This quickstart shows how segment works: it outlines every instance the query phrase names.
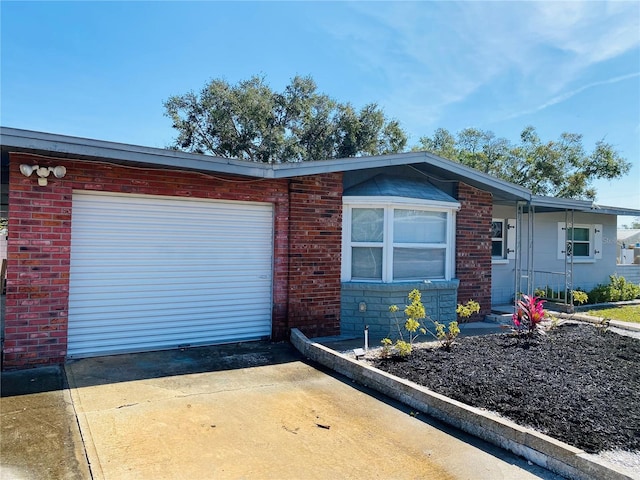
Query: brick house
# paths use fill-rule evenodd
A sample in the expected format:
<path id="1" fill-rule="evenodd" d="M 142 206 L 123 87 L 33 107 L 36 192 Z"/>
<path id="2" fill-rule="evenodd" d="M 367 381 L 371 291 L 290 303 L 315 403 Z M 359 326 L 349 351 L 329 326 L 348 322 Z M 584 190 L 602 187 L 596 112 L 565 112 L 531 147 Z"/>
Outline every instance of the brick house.
<path id="1" fill-rule="evenodd" d="M 386 305 L 402 302 L 411 288 L 420 288 L 428 310 L 437 320 L 454 320 L 456 303 L 473 298 L 483 306 L 475 321 L 491 312 L 494 269 L 515 262 L 521 269 L 523 254 L 512 260 L 510 238 L 496 236 L 495 210 L 508 209 L 503 217 L 531 218 L 534 205 L 549 201 L 533 197 L 526 189 L 490 177 L 453 162 L 423 152 L 289 164 L 263 164 L 8 128 L 1 128 L 3 214 L 8 216 L 7 283 L 4 311 L 2 356 L 5 369 L 60 363 L 69 358 L 261 339 L 285 340 L 294 326 L 311 337 L 360 332 L 365 323 L 377 326 L 380 334 L 390 324 Z M 560 201 L 554 212 L 592 208 L 583 203 Z M 614 218 L 617 211 L 606 210 Z"/>

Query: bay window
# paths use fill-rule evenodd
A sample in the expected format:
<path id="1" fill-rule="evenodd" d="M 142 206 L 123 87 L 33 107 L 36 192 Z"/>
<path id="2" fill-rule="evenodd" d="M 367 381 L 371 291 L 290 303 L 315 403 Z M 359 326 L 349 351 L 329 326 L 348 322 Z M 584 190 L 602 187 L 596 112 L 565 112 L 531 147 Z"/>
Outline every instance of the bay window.
<path id="1" fill-rule="evenodd" d="M 366 200 L 362 198 L 346 197 L 343 220 L 343 268 L 342 276 L 344 281 L 397 282 L 401 281 L 448 280 L 454 276 L 455 230 L 455 213 L 459 205 L 442 202 L 404 203 L 374 198 Z"/>

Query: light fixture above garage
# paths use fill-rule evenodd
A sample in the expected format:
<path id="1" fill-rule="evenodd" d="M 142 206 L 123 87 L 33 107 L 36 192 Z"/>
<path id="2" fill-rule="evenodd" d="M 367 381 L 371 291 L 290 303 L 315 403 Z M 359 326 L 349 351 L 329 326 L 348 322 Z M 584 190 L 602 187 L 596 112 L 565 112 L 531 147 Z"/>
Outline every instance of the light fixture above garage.
<path id="1" fill-rule="evenodd" d="M 23 175 L 27 177 L 31 176 L 34 171 L 38 177 L 38 185 L 42 186 L 46 186 L 48 182 L 47 178 L 52 172 L 56 178 L 63 178 L 66 174 L 66 169 L 64 166 L 48 167 L 43 167 L 36 165 L 31 166 L 26 164 L 20 164 L 20 171 Z"/>

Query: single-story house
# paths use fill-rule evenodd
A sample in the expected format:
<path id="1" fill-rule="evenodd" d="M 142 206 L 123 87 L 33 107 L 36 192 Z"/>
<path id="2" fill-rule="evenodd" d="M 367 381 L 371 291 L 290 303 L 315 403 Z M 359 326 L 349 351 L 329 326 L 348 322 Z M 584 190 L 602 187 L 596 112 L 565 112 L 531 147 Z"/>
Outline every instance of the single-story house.
<path id="1" fill-rule="evenodd" d="M 561 277 L 561 288 L 596 285 L 616 271 L 616 215 L 640 215 L 638 210 L 599 207 L 590 202 L 534 196 L 523 188 L 425 152 L 298 163 L 266 164 L 1 127 L 3 211 L 8 212 L 7 278 L 2 347 L 3 369 L 58 363 L 70 358 L 261 339 L 285 340 L 294 326 L 311 337 L 362 333 L 365 324 L 383 336 L 389 332 L 388 304 L 403 304 L 410 289 L 419 288 L 430 316 L 443 322 L 456 319 L 455 304 L 473 299 L 481 304 L 480 321 L 497 304 L 513 303 L 516 292 L 530 292 Z"/>

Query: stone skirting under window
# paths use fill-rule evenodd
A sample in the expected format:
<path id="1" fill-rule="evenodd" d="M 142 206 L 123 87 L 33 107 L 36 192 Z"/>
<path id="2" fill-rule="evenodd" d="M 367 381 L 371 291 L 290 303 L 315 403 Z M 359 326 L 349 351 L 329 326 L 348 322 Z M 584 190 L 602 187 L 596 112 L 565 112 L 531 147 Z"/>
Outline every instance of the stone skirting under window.
<path id="1" fill-rule="evenodd" d="M 459 281 L 455 279 L 448 281 L 389 283 L 343 282 L 341 286 L 341 335 L 363 336 L 365 325 L 369 325 L 369 338 L 376 340 L 389 336 L 394 339 L 397 335 L 397 331 L 394 320 L 389 311 L 389 306 L 395 304 L 399 306 L 398 317 L 404 323 L 403 309 L 409 301 L 407 295 L 412 289 L 420 289 L 427 314 L 434 320 L 446 323 L 457 320 L 456 310 Z M 363 301 L 366 306 L 366 311 L 360 312 L 360 305 Z"/>

